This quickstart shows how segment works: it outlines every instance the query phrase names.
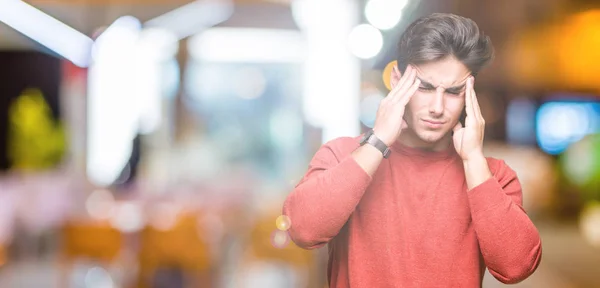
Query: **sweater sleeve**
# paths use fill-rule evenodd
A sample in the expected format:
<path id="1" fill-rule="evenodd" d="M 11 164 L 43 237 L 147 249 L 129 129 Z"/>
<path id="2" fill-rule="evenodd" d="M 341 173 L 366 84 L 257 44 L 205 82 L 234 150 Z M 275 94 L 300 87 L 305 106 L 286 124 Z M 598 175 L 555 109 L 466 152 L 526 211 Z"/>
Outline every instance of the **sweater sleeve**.
<path id="1" fill-rule="evenodd" d="M 336 146 L 335 140 L 321 146 L 311 161 L 308 170 L 302 180 L 287 197 L 283 206 L 283 214 L 289 217 L 291 224 L 289 234 L 293 242 L 305 249 L 312 249 L 322 247 L 338 234 L 356 208 L 371 180 L 370 175 L 361 168 L 351 155 L 351 150 L 347 153 L 334 153 L 339 151 Z M 340 157 L 339 154 L 345 155 Z"/>
<path id="2" fill-rule="evenodd" d="M 522 189 L 515 172 L 503 161 L 493 159 L 496 161 L 488 161 L 491 170 L 495 176 L 467 192 L 470 203 L 472 219 L 484 261 L 490 272 L 495 278 L 506 284 L 512 284 L 520 282 L 530 276 L 537 268 L 541 260 L 542 250 L 541 240 L 538 231 L 522 207 Z"/>

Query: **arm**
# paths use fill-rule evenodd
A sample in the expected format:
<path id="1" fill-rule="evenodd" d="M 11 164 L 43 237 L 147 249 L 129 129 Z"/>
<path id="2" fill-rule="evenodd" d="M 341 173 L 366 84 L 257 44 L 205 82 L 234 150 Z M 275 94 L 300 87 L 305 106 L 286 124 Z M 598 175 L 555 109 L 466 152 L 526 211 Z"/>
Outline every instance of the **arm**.
<path id="1" fill-rule="evenodd" d="M 340 152 L 334 148 L 341 146 L 343 139 L 337 139 L 322 146 L 311 161 L 308 171 L 302 180 L 287 198 L 284 204 L 283 214 L 289 217 L 291 222 L 289 233 L 292 239 L 298 246 L 308 249 L 321 247 L 339 233 L 359 203 L 383 158 L 382 154 L 375 147 L 368 145 L 358 147 L 356 140 L 344 151 Z M 395 66 L 392 78 L 393 88 L 384 100 L 380 102 L 373 130 L 376 136 L 388 146 L 397 140 L 403 128 L 407 127 L 407 123 L 403 119 L 405 106 L 418 89 L 420 82 L 416 77 L 416 70 L 409 65 L 402 76 Z"/>
<path id="2" fill-rule="evenodd" d="M 472 219 L 484 261 L 491 274 L 500 281 L 507 284 L 517 283 L 529 277 L 537 268 L 541 260 L 542 250 L 541 240 L 537 230 L 522 207 L 522 189 L 515 172 L 502 161 L 489 161 L 494 167 L 494 176 L 490 171 L 486 157 L 480 156 L 464 162 L 465 173 L 468 187 L 468 196 L 470 203 Z"/>
<path id="3" fill-rule="evenodd" d="M 310 162 L 308 171 L 300 182 L 285 200 L 282 213 L 290 218 L 291 225 L 289 231 L 292 240 L 300 247 L 307 249 L 319 248 L 328 242 L 337 235 L 355 209 L 367 188 L 379 164 L 383 158 L 381 152 L 369 145 L 365 145 L 356 149 L 349 155 L 338 160 L 332 142 L 321 147 Z M 336 153 L 342 155 L 345 153 Z"/>

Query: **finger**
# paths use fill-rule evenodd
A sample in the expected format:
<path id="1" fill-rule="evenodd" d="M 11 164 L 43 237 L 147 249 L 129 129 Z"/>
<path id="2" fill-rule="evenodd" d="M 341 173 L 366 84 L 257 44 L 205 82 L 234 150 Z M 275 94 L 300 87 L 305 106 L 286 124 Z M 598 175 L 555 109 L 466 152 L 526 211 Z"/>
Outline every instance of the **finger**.
<path id="1" fill-rule="evenodd" d="M 402 76 L 395 85 L 393 85 L 388 93 L 384 98 L 384 100 L 388 100 L 392 98 L 397 92 L 400 88 L 401 85 L 400 84 L 402 80 Z M 395 65 L 392 69 L 392 74 L 394 74 L 398 73 L 397 70 L 396 66 Z M 393 75 L 391 75 L 391 77 L 396 77 Z"/>
<path id="2" fill-rule="evenodd" d="M 477 96 L 475 91 L 473 87 L 471 92 L 473 101 L 473 106 L 475 113 L 476 117 L 478 120 L 483 122 L 484 119 L 481 112 L 480 106 L 478 102 Z M 472 83 L 474 82 L 472 77 Z"/>
<path id="3" fill-rule="evenodd" d="M 392 88 L 389 94 L 387 95 L 395 95 L 396 92 L 401 88 L 403 83 L 405 82 L 405 78 L 404 76 L 409 73 L 411 68 L 409 64 L 405 70 L 405 73 L 403 74 L 400 73 L 397 66 L 392 67 L 394 75 L 395 74 L 401 74 L 401 76 L 397 83 Z"/>
<path id="4" fill-rule="evenodd" d="M 410 74 L 413 74 L 408 76 L 411 77 L 408 79 L 410 82 L 407 81 L 402 89 L 398 91 L 394 98 L 392 98 L 392 102 L 395 103 L 400 103 L 400 102 L 404 103 L 404 104 L 408 102 L 408 100 L 404 101 L 404 98 L 408 96 L 408 97 L 412 97 L 413 92 L 409 92 L 410 90 L 414 90 L 418 89 L 418 85 L 420 85 L 420 80 L 418 83 L 417 80 L 416 75 L 416 71 Z M 413 86 L 417 85 L 417 87 Z"/>
<path id="5" fill-rule="evenodd" d="M 399 81 L 397 84 L 398 87 L 402 87 L 407 81 L 408 76 L 414 69 L 411 65 L 407 65 L 406 69 L 405 69 L 404 73 L 402 73 Z M 400 72 L 398 68 L 398 66 L 394 66 L 394 69 L 398 75 Z"/>
<path id="6" fill-rule="evenodd" d="M 421 83 L 419 79 L 415 79 L 415 80 L 412 86 L 410 86 L 408 90 L 400 97 L 397 103 L 404 106 L 407 104 L 414 95 L 418 89 Z"/>
<path id="7" fill-rule="evenodd" d="M 482 121 L 483 119 L 483 118 L 477 98 L 476 94 L 473 90 L 472 94 L 473 96 L 473 105 L 475 112 L 476 117 L 478 121 Z"/>
<path id="8" fill-rule="evenodd" d="M 472 87 L 473 87 L 471 79 L 470 78 L 467 80 L 467 84 L 465 98 L 465 103 L 466 107 L 465 111 L 466 113 L 465 126 L 470 126 L 470 124 L 474 124 L 473 120 L 474 121 L 476 117 L 475 111 L 473 105 L 473 91 Z"/>
<path id="9" fill-rule="evenodd" d="M 401 79 L 402 84 L 397 85 L 400 86 L 398 90 L 394 93 L 392 97 L 391 97 L 393 102 L 397 102 L 400 98 L 403 94 L 404 95 L 414 82 L 414 80 L 416 77 L 416 69 L 412 68 L 411 68 L 409 72 L 404 75 L 402 81 Z"/>
<path id="10" fill-rule="evenodd" d="M 381 99 L 379 105 L 380 107 L 384 105 L 390 101 L 390 97 L 385 97 Z"/>
<path id="11" fill-rule="evenodd" d="M 390 97 L 392 102 L 396 102 L 398 98 L 403 92 L 406 86 L 410 84 L 409 80 L 414 69 L 409 64 L 405 70 L 405 72 L 396 86 L 393 92 Z M 398 70 L 397 65 L 395 68 L 397 72 Z"/>

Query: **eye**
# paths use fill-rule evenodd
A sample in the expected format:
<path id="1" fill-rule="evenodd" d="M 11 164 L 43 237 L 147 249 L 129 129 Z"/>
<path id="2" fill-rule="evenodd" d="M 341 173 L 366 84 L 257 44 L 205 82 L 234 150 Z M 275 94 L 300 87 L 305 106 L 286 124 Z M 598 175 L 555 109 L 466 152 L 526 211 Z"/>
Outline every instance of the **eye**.
<path id="1" fill-rule="evenodd" d="M 419 87 L 419 90 L 422 91 L 428 92 L 435 91 L 435 89 L 431 87 Z"/>
<path id="2" fill-rule="evenodd" d="M 459 91 L 446 91 L 447 94 L 448 92 L 448 94 L 457 96 L 461 94 L 461 92 Z"/>

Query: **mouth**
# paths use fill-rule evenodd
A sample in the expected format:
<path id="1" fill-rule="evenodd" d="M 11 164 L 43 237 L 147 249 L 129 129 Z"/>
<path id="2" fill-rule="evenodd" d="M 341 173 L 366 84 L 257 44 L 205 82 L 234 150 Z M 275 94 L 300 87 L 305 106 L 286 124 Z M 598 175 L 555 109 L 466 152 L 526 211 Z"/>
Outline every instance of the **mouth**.
<path id="1" fill-rule="evenodd" d="M 435 129 L 438 129 L 442 127 L 445 123 L 446 122 L 440 121 L 424 119 L 421 119 L 427 127 Z"/>

